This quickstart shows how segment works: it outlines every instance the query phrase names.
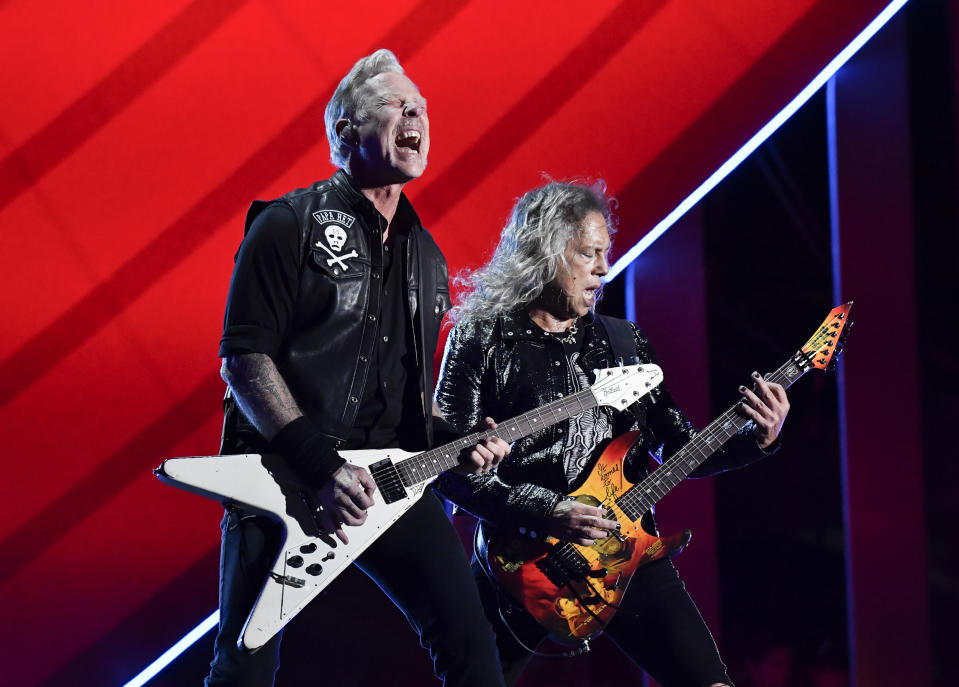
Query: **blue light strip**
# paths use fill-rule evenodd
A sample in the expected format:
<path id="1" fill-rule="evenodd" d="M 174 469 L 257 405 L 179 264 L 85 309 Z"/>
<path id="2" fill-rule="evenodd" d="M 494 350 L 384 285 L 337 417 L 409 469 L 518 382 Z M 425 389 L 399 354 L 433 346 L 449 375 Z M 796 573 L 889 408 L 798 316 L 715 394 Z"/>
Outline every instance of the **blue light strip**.
<path id="1" fill-rule="evenodd" d="M 606 283 L 611 281 L 629 264 L 634 260 L 754 151 L 804 104 L 886 23 L 905 5 L 908 0 L 894 0 L 790 102 L 672 211 L 656 225 L 638 242 L 616 261 L 605 278 Z"/>
<path id="2" fill-rule="evenodd" d="M 790 117 L 887 22 L 905 5 L 908 0 L 894 0 L 784 108 L 731 157 L 614 264 L 605 278 L 606 283 L 611 281 L 746 158 Z M 219 611 L 215 611 L 190 632 L 123 687 L 141 687 L 219 622 Z"/>
<path id="3" fill-rule="evenodd" d="M 211 629 L 217 625 L 219 620 L 219 609 L 209 616 L 135 677 L 122 687 L 139 687 L 145 684 L 182 653 Z"/>
<path id="4" fill-rule="evenodd" d="M 636 289 L 628 286 L 634 283 L 636 276 L 637 262 L 632 262 L 627 266 L 626 270 L 627 288 L 624 289 L 625 293 L 625 315 L 626 319 L 632 322 L 636 322 L 637 318 Z"/>
<path id="5" fill-rule="evenodd" d="M 836 113 L 836 78 L 829 80 L 826 87 L 826 119 L 830 209 L 831 247 L 833 290 L 833 302 L 840 303 L 843 290 L 841 267 L 838 162 Z M 845 364 L 835 368 L 837 405 L 842 492 L 843 522 L 850 523 L 852 518 L 850 502 L 847 421 L 845 374 Z M 850 665 L 850 675 L 855 675 L 856 653 L 853 649 L 853 639 L 857 628 L 853 604 L 847 604 L 846 618 Z M 853 569 L 847 557 L 845 568 L 845 588 L 849 599 L 854 588 Z M 852 539 L 851 528 L 847 526 L 844 530 L 844 540 L 847 552 L 852 551 Z"/>

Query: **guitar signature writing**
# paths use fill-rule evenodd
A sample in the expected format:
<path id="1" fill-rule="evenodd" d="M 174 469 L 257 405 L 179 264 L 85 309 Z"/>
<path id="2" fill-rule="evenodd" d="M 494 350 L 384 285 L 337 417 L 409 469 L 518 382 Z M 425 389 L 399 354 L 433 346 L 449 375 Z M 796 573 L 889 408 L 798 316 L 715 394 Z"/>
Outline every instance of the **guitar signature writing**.
<path id="1" fill-rule="evenodd" d="M 618 493 L 622 486 L 621 471 L 621 467 L 619 463 L 607 465 L 601 464 L 597 466 L 598 471 L 598 475 L 603 485 L 606 492 L 606 496 L 612 496 Z M 619 479 L 615 479 L 617 475 L 620 475 Z"/>

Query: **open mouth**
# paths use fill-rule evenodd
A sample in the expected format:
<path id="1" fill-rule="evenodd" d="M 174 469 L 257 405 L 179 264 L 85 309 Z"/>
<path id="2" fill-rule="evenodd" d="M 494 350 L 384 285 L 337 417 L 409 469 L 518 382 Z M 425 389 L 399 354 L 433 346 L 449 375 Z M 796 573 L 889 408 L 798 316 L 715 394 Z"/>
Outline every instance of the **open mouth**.
<path id="1" fill-rule="evenodd" d="M 594 301 L 601 287 L 591 287 L 585 289 L 585 296 L 588 301 Z"/>
<path id="2" fill-rule="evenodd" d="M 403 148 L 418 153 L 420 152 L 421 135 L 418 131 L 412 130 L 406 130 L 398 134 L 395 139 L 395 145 L 399 148 Z"/>

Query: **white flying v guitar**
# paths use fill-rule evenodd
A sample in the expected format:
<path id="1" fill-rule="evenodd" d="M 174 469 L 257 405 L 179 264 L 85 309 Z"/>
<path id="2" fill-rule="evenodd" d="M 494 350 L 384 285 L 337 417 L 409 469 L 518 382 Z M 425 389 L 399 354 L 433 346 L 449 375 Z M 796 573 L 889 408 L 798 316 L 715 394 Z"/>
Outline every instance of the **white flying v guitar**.
<path id="1" fill-rule="evenodd" d="M 497 425 L 497 429 L 474 433 L 437 448 L 415 454 L 396 449 L 341 451 L 342 458 L 369 471 L 378 488 L 364 525 L 348 528 L 349 544 L 343 544 L 319 525 L 310 493 L 278 455 L 254 454 L 170 458 L 153 471 L 161 481 L 184 490 L 273 517 L 283 523 L 285 535 L 278 555 L 242 631 L 238 645 L 252 652 L 268 641 L 396 521 L 422 496 L 429 483 L 440 473 L 458 465 L 459 452 L 495 435 L 509 443 L 602 404 L 623 410 L 662 382 L 663 374 L 658 365 L 646 364 L 596 370 L 593 386 Z"/>

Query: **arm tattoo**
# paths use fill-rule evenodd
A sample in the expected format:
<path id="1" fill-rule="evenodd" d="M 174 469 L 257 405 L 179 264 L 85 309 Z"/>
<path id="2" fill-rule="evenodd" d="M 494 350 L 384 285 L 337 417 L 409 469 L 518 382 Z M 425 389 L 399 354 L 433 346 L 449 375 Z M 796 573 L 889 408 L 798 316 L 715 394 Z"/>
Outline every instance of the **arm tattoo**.
<path id="1" fill-rule="evenodd" d="M 271 441 L 281 428 L 303 414 L 271 358 L 265 354 L 255 353 L 248 353 L 224 357 L 221 374 L 229 386 L 240 408 L 266 440 Z"/>

